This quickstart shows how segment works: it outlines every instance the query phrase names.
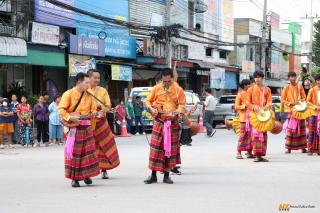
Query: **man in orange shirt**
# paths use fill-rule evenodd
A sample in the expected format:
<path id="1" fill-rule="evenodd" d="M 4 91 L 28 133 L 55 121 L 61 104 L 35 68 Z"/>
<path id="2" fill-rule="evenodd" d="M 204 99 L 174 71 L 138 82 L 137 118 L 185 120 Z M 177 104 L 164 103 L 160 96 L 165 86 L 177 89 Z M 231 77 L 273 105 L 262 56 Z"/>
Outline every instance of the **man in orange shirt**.
<path id="1" fill-rule="evenodd" d="M 319 130 L 320 122 L 320 75 L 318 74 L 315 78 L 316 82 L 316 86 L 311 89 L 310 90 L 307 97 L 307 102 L 311 110 L 311 115 L 309 119 L 309 131 L 307 149 L 308 147 L 308 155 L 312 155 L 316 152 L 319 156 L 320 154 L 320 137 L 319 139 L 320 133 L 320 128 Z"/>
<path id="2" fill-rule="evenodd" d="M 271 92 L 270 88 L 263 85 L 264 72 L 260 71 L 255 71 L 254 74 L 255 85 L 248 89 L 247 100 L 247 104 L 249 108 L 252 112 L 258 113 L 262 110 L 270 110 L 272 106 L 272 99 Z M 255 162 L 267 162 L 268 160 L 262 157 L 266 155 L 267 145 L 267 132 L 260 132 L 256 130 L 253 127 L 252 132 L 252 137 L 253 153 L 255 157 L 254 163 Z"/>
<path id="3" fill-rule="evenodd" d="M 97 112 L 97 107 L 94 99 L 86 92 L 89 86 L 89 75 L 80 72 L 76 77 L 76 86 L 64 93 L 58 107 L 58 112 L 65 121 L 72 122 L 79 125 L 75 128 L 71 128 L 68 134 L 65 151 L 65 177 L 72 180 L 72 187 L 80 187 L 79 181 L 84 180 L 85 184 L 90 185 L 93 181 L 89 178 L 99 175 L 99 165 L 96 150 L 95 141 L 90 120 L 80 120 L 80 115 L 86 115 Z"/>
<path id="4" fill-rule="evenodd" d="M 251 153 L 252 149 L 251 138 L 251 128 L 249 118 L 249 111 L 246 104 L 247 95 L 247 91 L 250 87 L 251 85 L 251 81 L 247 79 L 245 79 L 241 81 L 240 86 L 242 90 L 237 96 L 236 98 L 235 105 L 235 111 L 236 109 L 239 114 L 240 126 L 240 135 L 238 141 L 237 151 L 237 155 L 236 158 L 239 159 L 243 159 L 242 155 L 241 154 L 242 150 L 247 152 L 247 157 L 252 159 L 253 155 Z"/>
<path id="5" fill-rule="evenodd" d="M 99 161 L 99 165 L 101 169 L 102 179 L 109 179 L 107 171 L 116 168 L 120 163 L 117 146 L 115 142 L 114 136 L 107 121 L 106 116 L 106 112 L 100 119 L 92 118 L 93 124 L 94 135 L 96 142 L 96 146 L 98 154 Z M 110 98 L 108 92 L 105 88 L 99 86 L 100 82 L 100 75 L 99 71 L 93 69 L 88 71 L 88 74 L 90 78 L 90 86 L 88 90 L 89 94 L 94 98 L 97 105 L 97 110 L 111 110 L 111 105 Z"/>
<path id="6" fill-rule="evenodd" d="M 157 177 L 156 175 L 157 171 L 164 172 L 164 177 L 163 182 L 167 184 L 174 184 L 169 175 L 170 170 L 174 168 L 177 164 L 181 164 L 179 142 L 179 126 L 178 117 L 179 113 L 184 113 L 185 109 L 185 97 L 183 89 L 173 80 L 173 73 L 171 69 L 164 69 L 161 74 L 162 78 L 162 83 L 157 84 L 152 90 L 149 96 L 145 100 L 145 104 L 153 116 L 154 118 L 152 136 L 150 147 L 149 164 L 149 168 L 152 172 L 151 176 L 143 182 L 150 184 L 157 182 Z"/>
<path id="7" fill-rule="evenodd" d="M 288 127 L 286 133 L 286 141 L 285 148 L 288 150 L 284 153 L 290 154 L 292 149 L 293 150 L 302 150 L 303 153 L 307 152 L 306 151 L 306 127 L 305 120 L 299 120 L 293 116 L 291 112 L 292 108 L 300 101 L 305 101 L 306 97 L 303 87 L 296 80 L 297 76 L 295 72 L 289 72 L 288 77 L 290 84 L 285 86 L 282 92 L 281 99 L 281 100 L 284 104 L 284 105 L 290 109 L 289 114 L 289 118 L 287 119 L 291 122 L 294 122 L 298 124 L 294 127 Z"/>

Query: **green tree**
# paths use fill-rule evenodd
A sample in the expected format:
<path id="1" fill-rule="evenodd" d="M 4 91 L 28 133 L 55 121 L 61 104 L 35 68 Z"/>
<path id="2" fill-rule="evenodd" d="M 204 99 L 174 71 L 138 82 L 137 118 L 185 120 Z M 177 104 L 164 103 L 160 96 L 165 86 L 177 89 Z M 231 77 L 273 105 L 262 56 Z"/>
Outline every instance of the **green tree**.
<path id="1" fill-rule="evenodd" d="M 314 24 L 315 32 L 314 37 L 314 41 L 313 50 L 315 56 L 313 60 L 316 65 L 316 66 L 320 66 L 320 20 L 318 21 Z"/>

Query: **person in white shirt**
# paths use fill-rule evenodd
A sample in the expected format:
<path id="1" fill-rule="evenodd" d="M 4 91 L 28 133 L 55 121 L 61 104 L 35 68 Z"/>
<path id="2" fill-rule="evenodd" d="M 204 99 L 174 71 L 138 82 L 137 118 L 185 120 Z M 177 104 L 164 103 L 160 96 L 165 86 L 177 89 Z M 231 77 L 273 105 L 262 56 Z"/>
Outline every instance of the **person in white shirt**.
<path id="1" fill-rule="evenodd" d="M 213 124 L 214 116 L 214 111 L 216 107 L 217 102 L 215 98 L 211 93 L 211 89 L 209 88 L 208 87 L 205 91 L 206 99 L 204 103 L 205 108 L 204 119 L 204 124 L 206 128 L 207 132 L 207 134 L 209 137 L 213 137 L 216 132 L 216 130 L 214 130 L 212 124 Z"/>

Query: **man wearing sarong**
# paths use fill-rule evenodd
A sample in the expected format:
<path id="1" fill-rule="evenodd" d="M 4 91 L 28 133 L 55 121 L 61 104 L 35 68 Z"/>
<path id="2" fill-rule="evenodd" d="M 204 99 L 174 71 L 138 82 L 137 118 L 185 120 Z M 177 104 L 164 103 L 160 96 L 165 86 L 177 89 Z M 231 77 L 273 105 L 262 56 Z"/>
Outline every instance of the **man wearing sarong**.
<path id="1" fill-rule="evenodd" d="M 238 141 L 237 151 L 237 155 L 236 158 L 239 159 L 243 159 L 242 155 L 241 154 L 242 150 L 247 152 L 247 158 L 253 158 L 253 155 L 251 154 L 252 150 L 251 135 L 251 128 L 249 118 L 249 112 L 248 108 L 246 104 L 247 96 L 247 90 L 250 88 L 251 84 L 250 80 L 246 79 L 245 79 L 241 81 L 240 86 L 242 90 L 237 96 L 236 98 L 235 105 L 235 111 L 236 109 L 239 114 L 240 128 L 240 135 Z"/>
<path id="2" fill-rule="evenodd" d="M 154 117 L 152 136 L 150 147 L 149 164 L 149 168 L 152 172 L 151 176 L 143 182 L 150 184 L 157 182 L 157 171 L 164 172 L 164 177 L 163 182 L 169 184 L 174 184 L 169 175 L 170 170 L 176 167 L 177 164 L 181 164 L 179 140 L 179 127 L 178 114 L 185 112 L 185 97 L 183 89 L 173 80 L 173 73 L 171 69 L 164 69 L 161 74 L 162 78 L 162 83 L 157 84 L 152 90 L 149 96 L 145 99 L 145 103 L 148 109 Z"/>
<path id="3" fill-rule="evenodd" d="M 92 125 L 94 132 L 94 136 L 96 143 L 97 153 L 99 160 L 99 166 L 101 170 L 102 179 L 109 179 L 107 171 L 117 167 L 120 163 L 117 147 L 114 137 L 107 120 L 104 112 L 104 116 L 98 119 L 93 117 L 92 121 Z M 111 104 L 109 95 L 106 89 L 99 86 L 100 82 L 100 75 L 99 71 L 93 69 L 88 71 L 90 79 L 90 86 L 88 90 L 89 94 L 95 97 L 95 99 L 97 106 L 97 110 L 111 110 Z"/>
<path id="4" fill-rule="evenodd" d="M 262 110 L 270 110 L 272 106 L 272 99 L 271 92 L 270 88 L 263 85 L 264 72 L 260 71 L 255 71 L 254 74 L 255 85 L 251 87 L 248 89 L 247 100 L 247 104 L 249 108 L 252 112 L 258 113 Z M 255 157 L 254 162 L 267 162 L 268 160 L 262 157 L 266 155 L 267 145 L 267 132 L 260 132 L 252 128 L 252 139 L 253 153 Z"/>
<path id="5" fill-rule="evenodd" d="M 286 141 L 285 148 L 287 149 L 285 153 L 289 154 L 293 150 L 302 150 L 303 153 L 306 153 L 307 140 L 306 137 L 306 125 L 305 120 L 300 120 L 294 117 L 292 113 L 293 107 L 301 101 L 306 101 L 306 96 L 303 87 L 296 80 L 297 76 L 295 72 L 289 72 L 288 77 L 290 84 L 285 86 L 282 92 L 281 99 L 285 106 L 289 109 L 288 124 L 289 124 L 286 133 Z"/>
<path id="6" fill-rule="evenodd" d="M 80 120 L 80 115 L 86 115 L 97 112 L 96 104 L 93 98 L 86 92 L 89 86 L 89 75 L 80 72 L 76 77 L 76 86 L 64 93 L 58 107 L 58 111 L 64 120 L 78 124 L 75 128 L 71 128 L 69 131 L 65 149 L 65 177 L 72 180 L 72 187 L 80 187 L 79 181 L 84 180 L 86 185 L 92 184 L 92 180 L 90 178 L 99 175 L 99 165 L 96 153 L 95 139 L 94 138 L 90 120 Z M 67 150 L 71 150 L 71 156 L 66 154 Z"/>
<path id="7" fill-rule="evenodd" d="M 320 75 L 318 74 L 315 78 L 316 82 L 316 86 L 311 89 L 310 90 L 308 94 L 307 101 L 308 104 L 311 109 L 311 115 L 309 118 L 309 131 L 307 147 L 308 149 L 308 155 L 312 155 L 316 152 L 319 156 L 320 154 L 320 142 L 319 138 L 320 134 L 320 128 L 319 130 L 320 124 Z"/>

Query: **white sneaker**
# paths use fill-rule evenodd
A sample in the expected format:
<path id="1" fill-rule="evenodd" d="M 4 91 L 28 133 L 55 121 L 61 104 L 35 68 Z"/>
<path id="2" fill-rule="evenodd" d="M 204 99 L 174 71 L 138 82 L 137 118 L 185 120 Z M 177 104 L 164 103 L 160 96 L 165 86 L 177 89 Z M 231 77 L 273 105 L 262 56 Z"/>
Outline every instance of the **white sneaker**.
<path id="1" fill-rule="evenodd" d="M 10 149 L 14 149 L 16 147 L 12 144 L 10 144 L 9 147 Z"/>
<path id="2" fill-rule="evenodd" d="M 37 142 L 35 142 L 33 146 L 34 147 L 39 147 L 39 143 Z"/>
<path id="3" fill-rule="evenodd" d="M 134 135 L 138 136 L 141 134 L 137 133 Z"/>
<path id="4" fill-rule="evenodd" d="M 144 133 L 143 131 L 143 135 L 146 135 L 145 131 Z"/>
<path id="5" fill-rule="evenodd" d="M 2 143 L 0 146 L 0 149 L 4 149 L 4 145 Z"/>

